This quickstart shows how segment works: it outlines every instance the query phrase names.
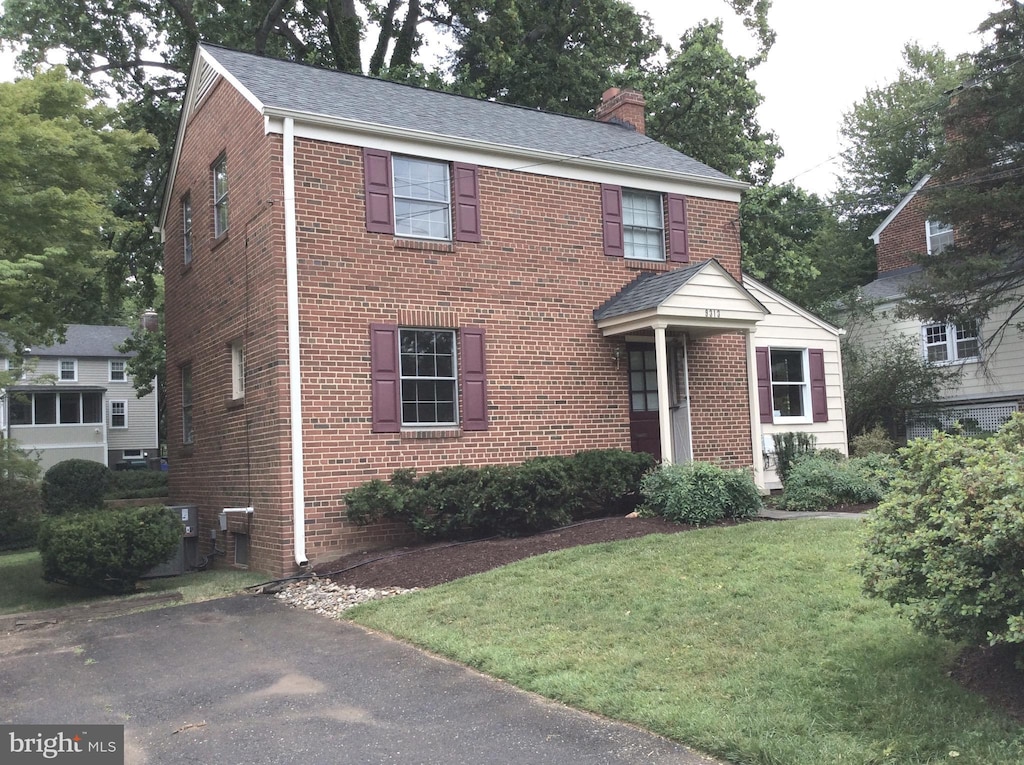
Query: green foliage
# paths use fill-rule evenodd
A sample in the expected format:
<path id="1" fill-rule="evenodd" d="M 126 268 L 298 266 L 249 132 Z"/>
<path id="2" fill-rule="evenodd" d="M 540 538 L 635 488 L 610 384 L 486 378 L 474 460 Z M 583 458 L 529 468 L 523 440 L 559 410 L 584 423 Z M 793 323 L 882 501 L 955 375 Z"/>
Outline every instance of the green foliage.
<path id="1" fill-rule="evenodd" d="M 963 371 L 960 365 L 930 365 L 922 356 L 918 339 L 904 336 L 888 336 L 877 346 L 866 348 L 857 341 L 857 323 L 877 320 L 869 316 L 856 315 L 849 322 L 850 334 L 842 340 L 843 368 L 848 432 L 857 435 L 881 426 L 891 439 L 900 443 L 904 438 L 908 415 L 920 416 L 934 410 L 943 390 L 959 381 Z"/>
<path id="2" fill-rule="evenodd" d="M 49 468 L 44 475 L 42 485 L 42 497 L 45 514 L 53 516 L 101 507 L 113 474 L 106 465 L 94 461 L 76 458 L 62 461 Z"/>
<path id="3" fill-rule="evenodd" d="M 417 477 L 414 470 L 396 470 L 390 482 L 374 479 L 347 493 L 344 498 L 349 520 L 361 525 L 384 519 L 399 520 L 427 539 L 469 538 L 495 534 L 509 536 L 536 532 L 564 525 L 576 518 L 619 513 L 636 505 L 641 475 L 654 465 L 649 455 L 611 450 L 592 450 L 571 456 L 539 457 L 518 465 L 473 467 L 449 466 Z"/>
<path id="4" fill-rule="evenodd" d="M 162 505 L 141 508 L 103 509 L 46 518 L 40 526 L 38 545 L 43 567 L 43 577 L 48 581 L 116 593 L 132 592 L 142 575 L 171 556 L 181 537 L 181 522 L 174 511 Z"/>
<path id="5" fill-rule="evenodd" d="M 749 473 L 743 470 L 725 470 L 711 463 L 691 462 L 681 464 L 665 465 L 645 475 L 641 482 L 641 490 L 644 500 L 638 511 L 644 515 L 662 517 L 673 522 L 699 525 L 713 523 L 725 518 L 746 518 L 755 515 L 761 507 L 761 498 Z"/>
<path id="6" fill-rule="evenodd" d="M 816 448 L 816 439 L 814 435 L 803 432 L 787 432 L 772 435 L 776 459 L 776 471 L 781 481 L 785 486 L 789 474 L 795 462 L 803 456 L 813 453 Z"/>
<path id="7" fill-rule="evenodd" d="M 975 644 L 1024 643 L 1024 587 L 1020 586 L 1024 562 L 1024 415 L 1018 413 L 992 438 L 984 440 L 938 433 L 931 439 L 915 439 L 902 451 L 903 465 L 886 500 L 872 513 L 868 525 L 869 535 L 860 567 L 866 593 L 895 605 L 921 631 Z"/>
<path id="8" fill-rule="evenodd" d="M 149 470 L 111 471 L 109 484 L 104 496 L 105 499 L 119 499 L 163 497 L 168 495 L 168 475 L 165 471 Z"/>
<path id="9" fill-rule="evenodd" d="M 944 125 L 951 135 L 940 153 L 938 166 L 926 197 L 928 217 L 953 225 L 955 232 L 955 245 L 921 260 L 925 278 L 909 292 L 916 313 L 934 320 L 962 324 L 972 321 L 984 321 L 1000 309 L 1009 311 L 1009 319 L 990 322 L 985 328 L 986 344 L 997 345 L 1006 330 L 1017 330 L 1016 317 L 1023 306 L 1024 264 L 1019 256 L 1024 244 L 1024 99 L 1024 72 L 1017 63 L 1024 54 L 1024 5 L 1016 0 L 1008 0 L 979 27 L 993 40 L 973 56 L 975 78 L 958 91 L 944 115 Z"/>
<path id="10" fill-rule="evenodd" d="M 18 478 L 0 478 L 0 550 L 18 549 L 34 545 L 42 510 L 42 503 L 38 483 Z"/>
<path id="11" fill-rule="evenodd" d="M 839 505 L 878 502 L 884 497 L 882 485 L 871 464 L 857 460 L 835 460 L 816 453 L 799 458 L 793 465 L 786 480 L 784 492 L 779 502 L 779 507 L 786 510 L 801 511 L 822 511 Z"/>
<path id="12" fill-rule="evenodd" d="M 856 436 L 851 439 L 851 455 L 855 457 L 864 457 L 871 454 L 893 454 L 896 450 L 895 443 L 891 440 L 886 432 L 880 425 L 876 426 Z"/>

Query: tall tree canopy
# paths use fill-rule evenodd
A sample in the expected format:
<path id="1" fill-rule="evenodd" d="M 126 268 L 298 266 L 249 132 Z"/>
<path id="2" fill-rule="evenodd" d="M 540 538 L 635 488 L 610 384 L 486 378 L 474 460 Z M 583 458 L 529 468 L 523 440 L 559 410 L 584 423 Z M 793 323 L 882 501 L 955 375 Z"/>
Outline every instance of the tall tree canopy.
<path id="1" fill-rule="evenodd" d="M 62 67 L 13 83 L 0 83 L 0 337 L 9 345 L 0 352 L 50 339 L 67 323 L 78 321 L 106 322 L 118 313 L 124 284 L 108 281 L 106 265 L 113 255 L 112 242 L 126 230 L 113 211 L 121 184 L 131 176 L 133 155 L 153 144 L 147 133 L 122 129 L 116 111 L 104 105 L 88 105 L 93 95 L 80 83 L 70 80 Z"/>
<path id="2" fill-rule="evenodd" d="M 975 76 L 957 93 L 944 119 L 950 136 L 941 153 L 934 184 L 927 198 L 931 218 L 954 225 L 955 245 L 923 260 L 925 283 L 914 294 L 917 312 L 940 321 L 961 322 L 986 319 L 1001 307 L 1009 311 L 991 333 L 995 342 L 1007 328 L 1020 325 L 1024 308 L 1024 6 L 1016 0 L 1005 0 L 1004 8 L 990 16 L 980 29 L 993 35 L 994 42 L 974 55 Z"/>

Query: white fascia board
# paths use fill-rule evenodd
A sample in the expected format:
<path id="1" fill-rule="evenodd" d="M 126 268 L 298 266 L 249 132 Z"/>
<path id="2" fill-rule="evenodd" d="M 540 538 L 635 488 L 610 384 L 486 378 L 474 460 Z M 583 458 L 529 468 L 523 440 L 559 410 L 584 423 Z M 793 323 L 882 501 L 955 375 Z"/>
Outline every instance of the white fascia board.
<path id="1" fill-rule="evenodd" d="M 918 182 L 898 204 L 892 211 L 872 233 L 870 237 L 874 244 L 878 246 L 881 233 L 906 206 L 931 177 L 931 174 L 925 174 Z"/>
<path id="2" fill-rule="evenodd" d="M 837 336 L 845 334 L 845 330 L 829 323 L 818 317 L 746 274 L 743 274 L 743 286 L 755 292 L 760 292 L 771 299 L 782 304 L 818 327 Z"/>
<path id="3" fill-rule="evenodd" d="M 309 139 L 391 151 L 450 161 L 461 161 L 511 171 L 519 171 L 566 179 L 623 185 L 638 188 L 739 203 L 742 191 L 749 187 L 745 182 L 729 179 L 716 179 L 602 160 L 460 138 L 290 110 L 267 108 L 264 112 L 266 133 L 282 133 L 284 118 L 295 119 L 295 136 Z"/>

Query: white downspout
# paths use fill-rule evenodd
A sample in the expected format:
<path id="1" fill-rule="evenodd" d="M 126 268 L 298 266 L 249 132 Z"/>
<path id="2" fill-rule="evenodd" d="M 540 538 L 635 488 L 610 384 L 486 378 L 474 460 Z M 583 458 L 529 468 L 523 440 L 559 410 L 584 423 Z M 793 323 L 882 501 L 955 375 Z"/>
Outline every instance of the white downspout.
<path id="1" fill-rule="evenodd" d="M 659 427 L 662 458 L 662 464 L 673 464 L 673 449 L 671 425 L 667 345 L 665 324 L 654 324 L 657 375 Z"/>
<path id="2" fill-rule="evenodd" d="M 761 491 L 766 491 L 765 482 L 763 452 L 763 440 L 759 408 L 754 331 L 753 329 L 748 329 L 745 334 L 748 377 L 748 390 L 750 425 L 754 474 L 753 478 L 756 485 Z"/>
<path id="3" fill-rule="evenodd" d="M 283 128 L 283 185 L 285 232 L 287 319 L 290 417 L 294 553 L 295 561 L 300 567 L 308 563 L 305 548 L 305 525 L 303 456 L 300 353 L 299 310 L 294 167 L 294 119 L 285 117 Z"/>

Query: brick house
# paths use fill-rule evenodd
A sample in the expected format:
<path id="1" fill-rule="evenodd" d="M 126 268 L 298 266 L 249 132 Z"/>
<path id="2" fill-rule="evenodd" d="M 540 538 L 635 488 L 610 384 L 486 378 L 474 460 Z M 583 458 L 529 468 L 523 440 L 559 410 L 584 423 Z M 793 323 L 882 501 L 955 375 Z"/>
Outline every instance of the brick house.
<path id="1" fill-rule="evenodd" d="M 961 366 L 963 371 L 960 383 L 942 392 L 943 406 L 937 414 L 911 418 L 907 425 L 907 438 L 927 437 L 935 427 L 946 428 L 958 420 L 990 431 L 997 429 L 1024 402 L 1024 337 L 1010 329 L 998 344 L 990 345 L 987 341 L 996 328 L 1009 319 L 1010 305 L 1000 308 L 980 326 L 959 326 L 902 315 L 898 310 L 910 286 L 921 277 L 920 260 L 953 243 L 955 239 L 954 227 L 927 218 L 926 197 L 932 178 L 926 174 L 873 232 L 871 237 L 876 247 L 877 279 L 862 288 L 862 296 L 871 306 L 870 314 L 849 326 L 851 339 L 868 347 L 877 346 L 892 337 L 910 337 L 919 345 L 922 358 L 936 364 Z"/>
<path id="2" fill-rule="evenodd" d="M 644 99 L 634 91 L 607 91 L 596 122 L 462 97 L 201 45 L 191 72 L 161 218 L 165 246 L 168 428 L 173 502 L 198 504 L 203 541 L 225 551 L 227 559 L 279 574 L 339 552 L 385 546 L 401 540 L 402 530 L 388 526 L 354 527 L 344 521 L 343 493 L 403 466 L 423 471 L 453 464 L 513 463 L 539 455 L 612 447 L 648 450 L 666 461 L 694 459 L 750 469 L 764 487 L 762 420 L 774 424 L 821 429 L 827 445 L 846 448 L 837 331 L 801 312 L 740 273 L 738 204 L 744 184 L 644 136 Z"/>

